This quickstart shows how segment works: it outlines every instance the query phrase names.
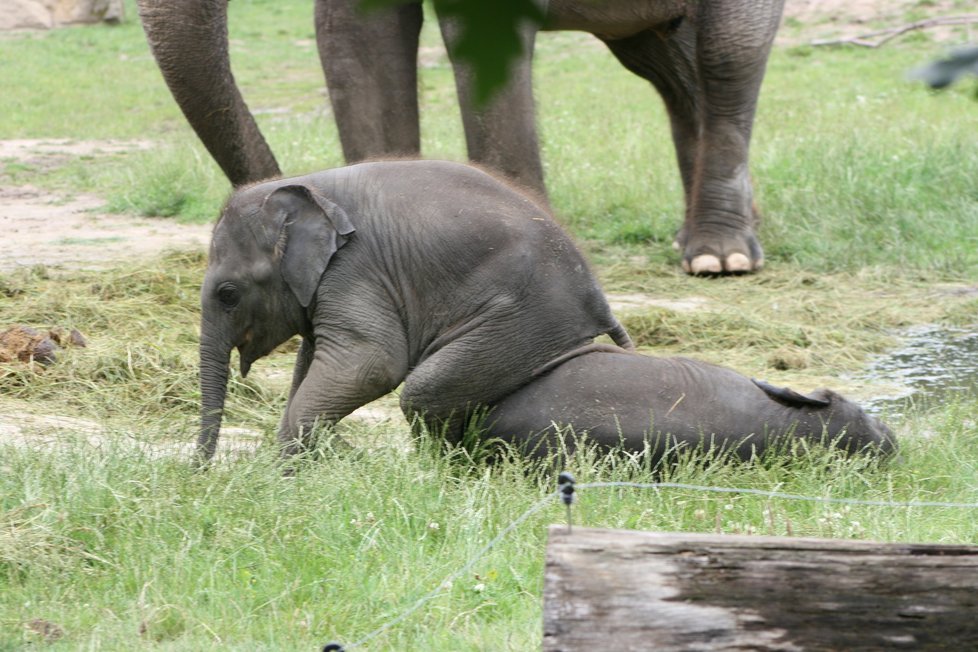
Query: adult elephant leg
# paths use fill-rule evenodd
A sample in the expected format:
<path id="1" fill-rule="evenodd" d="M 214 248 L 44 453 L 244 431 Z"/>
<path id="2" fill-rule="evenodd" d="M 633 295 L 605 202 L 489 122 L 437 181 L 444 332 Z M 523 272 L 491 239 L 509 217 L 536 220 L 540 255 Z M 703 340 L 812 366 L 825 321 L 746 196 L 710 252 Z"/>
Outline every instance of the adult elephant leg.
<path id="1" fill-rule="evenodd" d="M 140 15 L 150 46 L 165 80 L 173 96 L 196 133 L 233 185 L 237 186 L 280 175 L 278 164 L 258 128 L 239 91 L 231 72 L 228 51 L 227 14 L 227 0 L 138 0 Z"/>
<path id="2" fill-rule="evenodd" d="M 416 156 L 420 151 L 420 135 L 417 90 L 417 58 L 419 35 L 423 19 L 421 2 L 368 12 L 359 10 L 359 0 L 317 0 L 315 14 L 318 49 L 345 158 L 350 163 L 366 159 L 393 155 Z"/>
<path id="3" fill-rule="evenodd" d="M 511 64 L 506 84 L 495 92 L 486 104 L 481 106 L 476 102 L 475 82 L 471 66 L 460 60 L 452 53 L 460 35 L 460 25 L 453 19 L 439 18 L 440 27 L 452 61 L 469 158 L 473 161 L 487 166 L 546 196 L 536 126 L 532 82 L 532 56 L 537 28 L 529 25 L 522 26 L 520 34 L 524 53 Z"/>
<path id="4" fill-rule="evenodd" d="M 697 17 L 696 59 L 702 93 L 702 130 L 695 164 L 692 194 L 689 214 L 684 227 L 683 268 L 694 274 L 711 274 L 727 272 L 747 272 L 758 269 L 763 263 L 763 255 L 756 237 L 752 186 L 748 165 L 749 145 L 758 96 L 772 42 L 780 19 L 783 0 L 766 0 L 752 3 L 701 3 Z"/>
<path id="5" fill-rule="evenodd" d="M 696 161 L 702 127 L 702 101 L 695 61 L 696 35 L 690 22 L 685 20 L 667 31 L 648 30 L 627 38 L 603 41 L 624 67 L 652 84 L 663 100 L 669 116 L 677 160 L 683 186 L 686 211 L 684 223 L 690 218 Z M 685 229 L 681 227 L 676 238 L 678 247 L 685 239 Z"/>

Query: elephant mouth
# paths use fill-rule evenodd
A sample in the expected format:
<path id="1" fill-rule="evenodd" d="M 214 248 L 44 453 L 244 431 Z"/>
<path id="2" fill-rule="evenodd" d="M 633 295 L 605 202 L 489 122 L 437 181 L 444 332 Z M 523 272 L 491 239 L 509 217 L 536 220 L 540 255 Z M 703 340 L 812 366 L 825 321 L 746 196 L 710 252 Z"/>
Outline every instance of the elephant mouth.
<path id="1" fill-rule="evenodd" d="M 241 377 L 246 378 L 253 363 L 262 358 L 271 354 L 284 340 L 278 340 L 266 333 L 259 332 L 256 338 L 254 331 L 248 329 L 235 348 L 238 350 L 240 365 Z"/>
<path id="2" fill-rule="evenodd" d="M 249 359 L 245 354 L 239 346 L 240 370 L 240 374 L 242 378 L 246 378 L 255 359 Z"/>
<path id="3" fill-rule="evenodd" d="M 246 378 L 253 363 L 262 358 L 268 355 L 274 351 L 278 343 L 265 337 L 255 338 L 253 331 L 249 329 L 245 334 L 241 341 L 236 347 L 239 354 L 241 377 Z"/>
<path id="4" fill-rule="evenodd" d="M 252 351 L 253 333 L 252 329 L 248 329 L 243 336 L 241 341 L 236 347 L 239 354 L 240 366 L 240 370 L 242 378 L 246 378 L 252 365 L 259 357 Z"/>

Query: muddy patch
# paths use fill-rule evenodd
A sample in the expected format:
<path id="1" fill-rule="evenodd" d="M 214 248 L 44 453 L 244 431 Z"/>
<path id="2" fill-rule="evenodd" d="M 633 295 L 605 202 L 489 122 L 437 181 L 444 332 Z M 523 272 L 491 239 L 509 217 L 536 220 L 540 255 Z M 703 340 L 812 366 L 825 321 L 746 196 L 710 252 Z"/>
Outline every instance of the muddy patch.
<path id="1" fill-rule="evenodd" d="M 873 398 L 866 401 L 867 411 L 892 417 L 902 417 L 913 407 L 926 408 L 961 395 L 974 395 L 978 390 L 978 330 L 926 325 L 913 328 L 901 334 L 903 343 L 895 349 L 872 359 L 864 372 L 857 375 L 856 379 L 886 389 Z"/>

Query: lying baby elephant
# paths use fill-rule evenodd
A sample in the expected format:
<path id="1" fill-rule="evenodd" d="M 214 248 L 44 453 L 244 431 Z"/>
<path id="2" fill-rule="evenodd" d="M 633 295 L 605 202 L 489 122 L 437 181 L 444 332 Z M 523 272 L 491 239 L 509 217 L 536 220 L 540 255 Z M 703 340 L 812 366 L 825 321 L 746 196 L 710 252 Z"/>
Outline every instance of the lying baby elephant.
<path id="1" fill-rule="evenodd" d="M 615 318 L 587 264 L 567 235 L 535 201 L 482 171 L 466 165 L 433 161 L 395 161 L 364 164 L 240 188 L 233 193 L 214 229 L 202 295 L 200 358 L 202 421 L 197 453 L 204 461 L 214 454 L 226 395 L 231 349 L 238 348 L 243 376 L 255 361 L 295 335 L 302 335 L 288 405 L 279 433 L 285 455 L 302 449 L 312 425 L 332 423 L 404 382 L 401 399 L 406 414 L 422 413 L 430 426 L 460 439 L 467 409 L 493 404 L 532 380 L 534 370 L 606 333 L 620 346 L 632 347 L 627 335 Z"/>
<path id="2" fill-rule="evenodd" d="M 531 455 L 546 456 L 566 446 L 573 451 L 573 441 L 560 426 L 571 425 L 577 434 L 587 430 L 588 440 L 606 448 L 621 446 L 624 450 L 642 451 L 647 441 L 657 459 L 670 446 L 713 446 L 746 459 L 787 436 L 817 442 L 831 443 L 851 453 L 866 449 L 889 454 L 896 446 L 891 430 L 855 404 L 830 390 L 821 389 L 808 396 L 750 379 L 729 369 L 685 358 L 656 358 L 604 345 L 592 345 L 555 360 L 536 380 L 498 403 L 487 418 L 487 435 L 509 442 Z"/>

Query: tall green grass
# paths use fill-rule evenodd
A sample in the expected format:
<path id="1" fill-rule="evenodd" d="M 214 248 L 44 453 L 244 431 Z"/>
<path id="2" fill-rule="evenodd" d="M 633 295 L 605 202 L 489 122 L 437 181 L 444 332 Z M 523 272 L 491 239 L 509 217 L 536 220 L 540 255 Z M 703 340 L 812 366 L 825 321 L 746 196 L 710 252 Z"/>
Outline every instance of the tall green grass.
<path id="1" fill-rule="evenodd" d="M 412 450 L 394 448 L 362 454 L 329 453 L 304 465 L 294 478 L 284 478 L 271 449 L 237 462 L 219 464 L 204 474 L 194 473 L 184 460 L 162 457 L 120 439 L 95 451 L 80 443 L 45 452 L 3 445 L 0 512 L 0 640 L 15 648 L 38 638 L 22 626 L 35 618 L 57 624 L 65 633 L 60 647 L 123 650 L 138 644 L 161 649 L 314 649 L 330 639 L 350 643 L 386 624 L 439 586 L 443 592 L 370 644 L 367 649 L 524 650 L 538 646 L 545 524 L 564 519 L 557 502 L 535 514 L 448 586 L 442 585 L 500 531 L 554 488 L 554 474 L 509 457 L 494 466 L 474 465 L 463 453 L 447 454 L 436 443 L 423 440 Z M 584 489 L 574 510 L 577 525 L 654 530 L 841 537 L 893 541 L 974 542 L 978 534 L 972 509 L 833 505 L 682 490 Z M 804 463 L 773 457 L 745 465 L 681 455 L 661 480 L 873 500 L 974 500 L 976 429 L 953 418 L 936 424 L 940 447 L 918 439 L 906 443 L 899 459 L 883 466 L 866 459 L 844 460 L 832 453 L 815 451 Z M 642 459 L 598 457 L 584 450 L 569 462 L 579 481 L 648 481 L 653 478 Z M 954 408 L 966 414 L 978 407 L 971 401 Z"/>

